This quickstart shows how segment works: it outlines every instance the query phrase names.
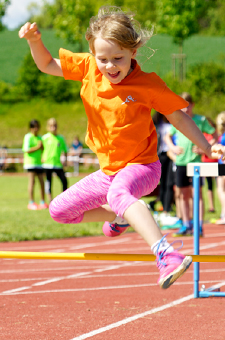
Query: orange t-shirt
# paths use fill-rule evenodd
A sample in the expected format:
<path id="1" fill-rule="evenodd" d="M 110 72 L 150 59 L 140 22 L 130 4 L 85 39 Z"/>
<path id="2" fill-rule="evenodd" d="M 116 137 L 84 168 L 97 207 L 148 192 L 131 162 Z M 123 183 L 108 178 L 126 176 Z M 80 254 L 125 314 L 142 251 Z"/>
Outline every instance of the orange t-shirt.
<path id="1" fill-rule="evenodd" d="M 86 143 L 92 151 L 96 153 L 99 160 L 101 170 L 108 175 L 113 175 L 126 166 L 133 164 L 146 164 L 154 162 L 158 160 L 157 151 L 157 136 L 154 124 L 151 117 L 151 109 L 153 108 L 163 114 L 167 115 L 185 107 L 189 104 L 179 96 L 172 92 L 161 79 L 154 73 L 146 73 L 141 70 L 136 60 L 132 60 L 133 71 L 124 79 L 118 84 L 113 84 L 98 70 L 95 59 L 90 53 L 74 53 L 60 48 L 59 54 L 64 78 L 82 82 L 81 90 L 80 94 L 83 102 L 88 119 L 88 123 L 86 139 Z"/>

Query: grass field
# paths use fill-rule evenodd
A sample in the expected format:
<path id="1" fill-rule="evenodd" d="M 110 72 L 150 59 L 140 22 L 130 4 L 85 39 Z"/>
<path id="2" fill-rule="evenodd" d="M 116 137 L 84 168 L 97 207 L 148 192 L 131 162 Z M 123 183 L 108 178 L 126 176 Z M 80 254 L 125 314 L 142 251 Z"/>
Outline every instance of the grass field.
<path id="1" fill-rule="evenodd" d="M 171 37 L 166 35 L 154 35 L 150 40 L 147 46 L 139 51 L 140 56 L 139 58 L 143 68 L 143 70 L 148 72 L 153 71 L 158 73 L 158 75 L 162 77 L 172 70 L 172 60 L 171 55 L 174 53 L 178 53 L 178 46 L 174 44 Z M 18 31 L 5 31 L 0 33 L 0 62 L 1 66 L 0 71 L 0 80 L 14 84 L 18 76 L 18 71 L 24 57 L 29 51 L 28 45 L 24 39 L 18 39 Z M 184 53 L 186 54 L 187 62 L 187 70 L 190 65 L 202 62 L 209 61 L 224 60 L 225 50 L 225 37 L 215 37 L 193 36 L 184 42 Z M 76 52 L 78 46 L 65 43 L 62 39 L 56 37 L 53 31 L 47 30 L 42 30 L 42 38 L 47 47 L 54 57 L 58 57 L 58 51 L 60 47 L 66 48 Z M 153 57 L 149 59 L 152 54 L 151 48 L 156 51 Z M 86 47 L 86 51 L 88 51 L 88 47 Z"/>
<path id="2" fill-rule="evenodd" d="M 27 187 L 28 181 L 27 176 L 19 176 L 0 176 L 0 200 L 1 204 L 0 225 L 0 242 L 18 241 L 31 240 L 54 239 L 87 236 L 102 235 L 102 222 L 96 223 L 82 223 L 77 225 L 61 224 L 53 221 L 49 214 L 49 210 L 32 211 L 28 210 L 27 207 L 28 200 Z M 217 195 L 215 195 L 215 201 L 216 213 L 210 214 L 206 211 L 208 210 L 207 199 L 205 199 L 206 206 L 205 221 L 209 220 L 212 218 L 219 218 L 220 212 L 220 204 Z M 55 196 L 60 193 L 61 188 L 58 179 L 54 177 L 53 182 L 53 195 Z M 40 197 L 38 183 L 36 183 L 35 190 L 37 202 L 39 202 Z M 79 178 L 68 178 L 68 185 L 70 186 L 76 182 Z M 145 197 L 144 199 L 147 203 L 152 199 Z M 206 197 L 206 190 L 204 190 L 204 197 Z"/>

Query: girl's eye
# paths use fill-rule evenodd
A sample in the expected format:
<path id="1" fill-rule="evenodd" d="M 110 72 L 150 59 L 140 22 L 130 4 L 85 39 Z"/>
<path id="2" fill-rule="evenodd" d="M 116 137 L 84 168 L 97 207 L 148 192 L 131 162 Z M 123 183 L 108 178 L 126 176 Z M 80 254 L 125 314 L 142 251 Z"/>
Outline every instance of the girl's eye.
<path id="1" fill-rule="evenodd" d="M 119 58 L 115 58 L 115 60 L 121 60 L 123 58 L 121 57 L 117 57 Z"/>

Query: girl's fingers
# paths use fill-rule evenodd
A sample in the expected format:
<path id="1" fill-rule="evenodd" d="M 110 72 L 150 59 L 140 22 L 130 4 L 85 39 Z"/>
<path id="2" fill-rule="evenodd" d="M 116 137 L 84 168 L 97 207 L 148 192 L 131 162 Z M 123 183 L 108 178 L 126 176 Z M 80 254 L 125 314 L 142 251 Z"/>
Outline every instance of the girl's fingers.
<path id="1" fill-rule="evenodd" d="M 27 38 L 33 36 L 31 35 L 35 35 L 36 32 L 38 32 L 37 24 L 36 23 L 32 23 L 28 22 L 26 24 L 22 26 L 19 32 L 19 37 L 22 38 Z"/>

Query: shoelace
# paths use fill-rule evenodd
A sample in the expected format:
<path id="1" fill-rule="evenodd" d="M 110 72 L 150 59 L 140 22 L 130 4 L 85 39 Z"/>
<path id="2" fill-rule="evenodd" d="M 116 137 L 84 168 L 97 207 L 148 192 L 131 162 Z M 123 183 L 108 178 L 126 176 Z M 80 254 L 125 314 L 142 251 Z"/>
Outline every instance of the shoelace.
<path id="1" fill-rule="evenodd" d="M 121 225 L 116 224 L 118 223 L 112 224 L 109 223 L 109 225 L 111 229 L 112 230 L 119 233 L 121 231 L 116 228 L 119 227 L 123 227 L 121 228 L 125 227 L 129 227 L 129 224 Z"/>
<path id="2" fill-rule="evenodd" d="M 161 243 L 165 241 L 164 240 L 168 234 L 167 232 L 167 234 L 163 236 L 159 243 L 157 247 L 156 253 L 157 259 L 157 264 L 158 268 L 162 268 L 160 267 L 168 265 L 162 260 L 164 256 L 165 253 L 169 247 L 176 243 L 181 242 L 181 246 L 176 249 L 176 250 L 180 250 L 183 246 L 183 241 L 181 240 L 176 240 L 172 242 L 169 246 L 160 253 L 159 252 L 159 248 Z"/>

